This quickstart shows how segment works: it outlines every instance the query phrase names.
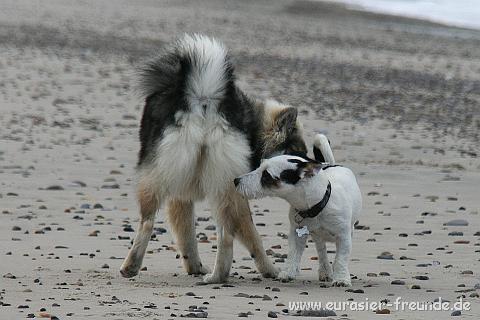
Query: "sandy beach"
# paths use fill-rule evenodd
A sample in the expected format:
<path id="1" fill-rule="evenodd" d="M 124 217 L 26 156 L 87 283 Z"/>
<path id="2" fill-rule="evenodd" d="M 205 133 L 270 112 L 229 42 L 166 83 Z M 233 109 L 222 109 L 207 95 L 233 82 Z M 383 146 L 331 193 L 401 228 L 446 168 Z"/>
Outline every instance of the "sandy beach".
<path id="1" fill-rule="evenodd" d="M 253 319 L 307 317 L 308 313 L 289 310 L 289 302 L 323 302 L 401 301 L 431 304 L 438 299 L 471 303 L 470 310 L 418 311 L 385 306 L 383 316 L 374 311 L 337 310 L 333 315 L 322 312 L 312 314 L 333 319 L 439 319 L 454 318 L 477 319 L 480 315 L 480 142 L 480 31 L 457 28 L 417 20 L 349 10 L 340 5 L 311 1 L 198 1 L 55 0 L 50 1 L 2 0 L 0 7 L 0 320 L 32 318 L 71 319 L 175 319 L 181 317 L 223 319 L 246 317 Z M 137 229 L 138 214 L 134 191 L 139 123 L 144 102 L 136 90 L 136 69 L 165 44 L 185 32 L 198 32 L 217 37 L 227 45 L 237 66 L 238 82 L 244 90 L 256 98 L 273 98 L 299 108 L 309 146 L 316 131 L 329 135 L 337 162 L 350 167 L 356 173 L 364 199 L 364 209 L 355 234 L 350 269 L 353 276 L 352 288 L 326 288 L 318 283 L 316 252 L 312 242 L 308 242 L 297 281 L 286 283 L 260 277 L 247 251 L 236 242 L 230 280 L 224 285 L 197 285 L 200 279 L 186 274 L 162 208 L 159 214 L 141 273 L 133 279 L 123 279 L 118 271 Z M 286 266 L 288 224 L 287 203 L 274 198 L 251 201 L 253 217 L 270 257 L 280 269 Z M 206 265 L 213 266 L 216 249 L 215 225 L 207 203 L 195 206 L 200 255 Z M 334 245 L 330 245 L 330 261 L 334 256 Z"/>

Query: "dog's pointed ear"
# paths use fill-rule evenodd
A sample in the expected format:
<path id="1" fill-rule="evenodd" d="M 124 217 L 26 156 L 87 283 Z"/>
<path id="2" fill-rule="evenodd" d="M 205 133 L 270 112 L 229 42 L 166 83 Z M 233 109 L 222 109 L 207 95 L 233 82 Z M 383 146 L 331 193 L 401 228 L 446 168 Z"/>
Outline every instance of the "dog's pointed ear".
<path id="1" fill-rule="evenodd" d="M 279 131 L 283 131 L 287 133 L 291 133 L 295 127 L 296 125 L 297 117 L 298 113 L 296 108 L 292 107 L 288 107 L 279 112 L 276 118 L 276 122 L 277 130 Z"/>

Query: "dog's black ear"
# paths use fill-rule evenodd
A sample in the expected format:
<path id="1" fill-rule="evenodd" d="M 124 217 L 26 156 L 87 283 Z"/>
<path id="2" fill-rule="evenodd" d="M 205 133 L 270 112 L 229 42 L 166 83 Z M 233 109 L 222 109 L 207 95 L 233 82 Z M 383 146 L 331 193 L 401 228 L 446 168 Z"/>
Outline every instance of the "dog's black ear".
<path id="1" fill-rule="evenodd" d="M 276 118 L 276 123 L 278 132 L 279 131 L 283 131 L 288 134 L 289 134 L 295 129 L 296 125 L 297 117 L 298 113 L 296 108 L 290 107 L 288 107 L 279 112 L 279 113 Z"/>

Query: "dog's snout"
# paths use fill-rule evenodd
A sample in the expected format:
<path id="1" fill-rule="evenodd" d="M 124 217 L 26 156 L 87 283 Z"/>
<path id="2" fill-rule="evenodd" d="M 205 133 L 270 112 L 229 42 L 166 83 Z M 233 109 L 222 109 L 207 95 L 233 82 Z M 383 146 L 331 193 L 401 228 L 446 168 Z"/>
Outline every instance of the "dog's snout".
<path id="1" fill-rule="evenodd" d="M 233 181 L 235 186 L 238 186 L 239 182 L 240 184 L 241 179 L 239 178 L 235 178 Z"/>

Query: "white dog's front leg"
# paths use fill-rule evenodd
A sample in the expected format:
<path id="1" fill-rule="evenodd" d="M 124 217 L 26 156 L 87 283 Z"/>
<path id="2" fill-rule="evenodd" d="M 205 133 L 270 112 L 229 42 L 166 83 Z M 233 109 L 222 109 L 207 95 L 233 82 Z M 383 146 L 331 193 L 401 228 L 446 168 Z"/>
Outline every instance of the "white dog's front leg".
<path id="1" fill-rule="evenodd" d="M 332 281 L 333 277 L 332 267 L 329 262 L 327 252 L 326 243 L 322 237 L 318 234 L 312 232 L 312 238 L 315 242 L 319 261 L 318 277 L 320 282 L 328 282 Z"/>
<path id="2" fill-rule="evenodd" d="M 291 223 L 290 226 L 290 231 L 288 241 L 288 247 L 287 269 L 280 271 L 279 278 L 283 280 L 290 280 L 295 279 L 299 272 L 299 267 L 302 255 L 305 248 L 306 242 L 308 236 L 306 235 L 299 237 L 297 233 L 295 224 Z"/>
<path id="3" fill-rule="evenodd" d="M 351 249 L 352 245 L 352 241 L 351 232 L 347 230 L 337 237 L 336 244 L 336 252 L 335 261 L 333 267 L 333 286 L 351 286 L 351 282 L 349 270 L 348 265 L 350 258 Z"/>

